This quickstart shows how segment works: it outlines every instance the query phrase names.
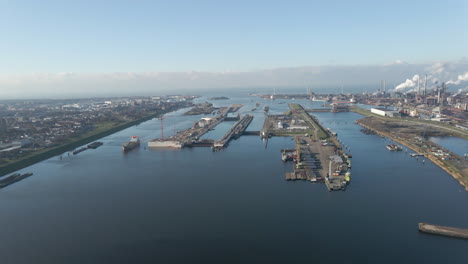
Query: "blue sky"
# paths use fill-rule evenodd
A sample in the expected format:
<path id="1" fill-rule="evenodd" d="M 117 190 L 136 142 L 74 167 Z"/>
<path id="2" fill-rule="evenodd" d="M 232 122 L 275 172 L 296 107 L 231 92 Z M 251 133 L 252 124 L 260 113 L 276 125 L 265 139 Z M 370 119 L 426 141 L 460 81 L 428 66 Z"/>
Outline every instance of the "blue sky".
<path id="1" fill-rule="evenodd" d="M 423 63 L 439 60 L 455 60 L 468 56 L 468 0 L 440 1 L 208 1 L 34 1 L 0 1 L 0 74 L 17 74 L 71 72 L 134 72 L 157 71 L 242 71 L 311 65 L 344 65 L 385 64 L 399 59 L 413 63 Z"/>

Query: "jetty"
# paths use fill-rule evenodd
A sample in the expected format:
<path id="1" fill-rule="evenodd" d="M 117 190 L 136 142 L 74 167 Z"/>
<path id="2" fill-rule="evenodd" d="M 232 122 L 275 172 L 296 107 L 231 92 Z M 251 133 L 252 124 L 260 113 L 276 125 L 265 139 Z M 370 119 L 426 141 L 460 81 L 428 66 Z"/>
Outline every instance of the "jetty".
<path id="1" fill-rule="evenodd" d="M 460 238 L 468 239 L 468 229 L 464 229 L 460 228 L 443 226 L 435 225 L 424 223 L 419 223 L 418 226 L 419 231 L 426 233 L 441 235 Z"/>
<path id="2" fill-rule="evenodd" d="M 236 122 L 228 132 L 216 142 L 214 142 L 214 147 L 218 150 L 225 147 L 228 142 L 233 138 L 236 139 L 240 137 L 244 132 L 254 117 L 251 115 L 244 115 L 240 120 Z"/>
<path id="3" fill-rule="evenodd" d="M 337 133 L 330 129 L 325 129 L 320 123 L 315 116 L 309 114 L 308 111 L 298 104 L 288 104 L 289 110 L 286 114 L 278 115 L 267 115 L 260 133 L 260 137 L 265 139 L 271 136 L 289 136 L 293 137 L 295 144 L 295 149 L 281 149 L 281 158 L 283 162 L 294 161 L 293 172 L 285 172 L 285 180 L 289 181 L 302 180 L 313 182 L 324 182 L 329 191 L 345 190 L 350 181 L 351 173 L 351 162 L 337 138 Z"/>

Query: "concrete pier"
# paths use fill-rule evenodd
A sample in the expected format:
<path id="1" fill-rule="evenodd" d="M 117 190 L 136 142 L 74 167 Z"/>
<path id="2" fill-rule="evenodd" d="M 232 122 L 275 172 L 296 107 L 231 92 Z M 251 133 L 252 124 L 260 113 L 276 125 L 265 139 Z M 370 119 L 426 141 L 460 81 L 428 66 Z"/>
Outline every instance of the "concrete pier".
<path id="1" fill-rule="evenodd" d="M 253 115 L 244 115 L 239 121 L 235 123 L 231 129 L 222 137 L 217 141 L 214 143 L 214 147 L 217 148 L 224 148 L 227 143 L 233 138 L 237 138 L 241 136 L 248 126 L 253 119 Z"/>
<path id="2" fill-rule="evenodd" d="M 424 223 L 419 223 L 418 226 L 419 231 L 427 233 L 454 237 L 468 239 L 468 229 L 466 229 L 451 227 L 441 226 Z"/>

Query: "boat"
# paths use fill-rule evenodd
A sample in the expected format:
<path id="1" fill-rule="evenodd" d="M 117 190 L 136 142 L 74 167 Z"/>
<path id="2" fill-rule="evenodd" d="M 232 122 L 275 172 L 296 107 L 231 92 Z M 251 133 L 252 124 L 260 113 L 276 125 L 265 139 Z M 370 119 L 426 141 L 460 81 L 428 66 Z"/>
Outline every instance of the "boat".
<path id="1" fill-rule="evenodd" d="M 269 110 L 269 106 L 267 105 L 265 105 L 263 109 L 264 112 L 268 112 Z"/>
<path id="2" fill-rule="evenodd" d="M 79 153 L 84 151 L 88 149 L 88 147 L 85 147 L 81 148 L 72 152 L 73 156 L 74 155 L 80 154 Z"/>
<path id="3" fill-rule="evenodd" d="M 148 147 L 151 148 L 182 148 L 184 144 L 181 142 L 177 140 L 169 139 L 155 139 L 148 142 Z"/>
<path id="4" fill-rule="evenodd" d="M 29 172 L 28 173 L 22 174 L 16 173 L 9 176 L 5 178 L 0 180 L 0 188 L 3 188 L 9 185 L 24 179 L 28 177 L 33 175 L 33 173 Z"/>
<path id="5" fill-rule="evenodd" d="M 13 174 L 0 180 L 0 182 L 1 182 L 7 178 L 15 176 L 14 177 L 20 176 L 20 174 L 18 173 L 14 173 L 16 174 Z M 0 177 L 4 177 L 2 176 L 0 176 Z"/>
<path id="6" fill-rule="evenodd" d="M 26 173 L 16 177 L 16 181 L 20 181 L 20 180 L 24 179 L 33 175 L 33 173 L 29 172 L 27 173 Z"/>
<path id="7" fill-rule="evenodd" d="M 122 150 L 125 152 L 129 151 L 137 147 L 139 147 L 140 143 L 139 137 L 135 136 L 131 136 L 129 142 L 122 144 Z"/>
<path id="8" fill-rule="evenodd" d="M 95 149 L 102 145 L 103 145 L 103 143 L 99 141 L 98 141 L 91 143 L 90 145 L 89 143 L 87 147 L 93 149 Z"/>
<path id="9" fill-rule="evenodd" d="M 390 151 L 400 151 L 403 149 L 399 146 L 394 144 L 388 144 L 390 145 L 386 145 L 386 148 Z"/>
<path id="10" fill-rule="evenodd" d="M 349 171 L 348 170 L 345 174 L 344 178 L 347 183 L 351 182 L 350 181 L 351 176 L 351 172 Z"/>

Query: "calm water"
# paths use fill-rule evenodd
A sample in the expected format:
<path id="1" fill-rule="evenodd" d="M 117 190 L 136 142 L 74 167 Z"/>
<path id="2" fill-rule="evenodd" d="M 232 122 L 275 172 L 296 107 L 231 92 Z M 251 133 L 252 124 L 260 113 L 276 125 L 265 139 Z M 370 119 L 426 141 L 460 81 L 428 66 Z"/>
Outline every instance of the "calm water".
<path id="1" fill-rule="evenodd" d="M 461 138 L 453 137 L 430 137 L 429 140 L 453 152 L 463 157 L 464 154 L 468 153 L 468 141 Z"/>
<path id="2" fill-rule="evenodd" d="M 285 182 L 284 172 L 291 170 L 293 165 L 281 163 L 279 149 L 294 147 L 291 138 L 272 138 L 267 145 L 255 136 L 246 136 L 232 142 L 226 150 L 213 153 L 207 148 L 175 150 L 149 150 L 144 147 L 123 155 L 119 146 L 134 134 L 145 140 L 160 136 L 159 120 L 152 120 L 104 138 L 104 145 L 96 150 L 88 150 L 70 158 L 51 158 L 21 171 L 33 171 L 35 176 L 0 190 L 0 223 L 3 227 L 0 251 L 3 263 L 269 263 L 468 263 L 468 241 L 418 233 L 417 225 L 420 221 L 468 228 L 468 195 L 458 183 L 431 162 L 423 164 L 410 157 L 404 152 L 390 152 L 385 149 L 386 139 L 371 135 L 364 135 L 353 121 L 361 116 L 353 113 L 316 113 L 322 123 L 335 130 L 344 144 L 350 146 L 353 155 L 352 182 L 346 192 L 328 192 L 324 185 L 305 182 Z M 246 104 L 241 113 L 250 113 L 256 101 L 261 103 L 249 130 L 259 130 L 264 122 L 261 108 L 266 103 L 270 105 L 271 113 L 281 113 L 287 110 L 287 104 L 280 100 L 270 101 L 242 96 L 228 95 L 232 100 L 212 102 L 220 107 L 232 103 Z M 202 116 L 181 116 L 182 109 L 165 121 L 166 135 L 171 135 L 173 131 L 189 127 Z M 229 126 L 224 125 L 209 133 L 217 140 Z M 294 101 L 316 109 L 319 104 L 298 100 Z"/>

